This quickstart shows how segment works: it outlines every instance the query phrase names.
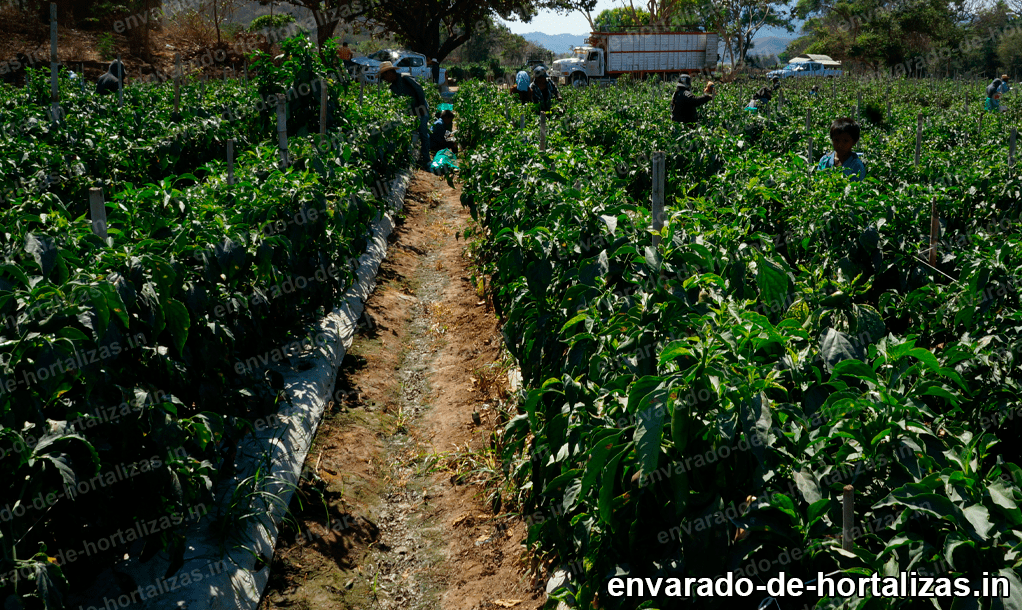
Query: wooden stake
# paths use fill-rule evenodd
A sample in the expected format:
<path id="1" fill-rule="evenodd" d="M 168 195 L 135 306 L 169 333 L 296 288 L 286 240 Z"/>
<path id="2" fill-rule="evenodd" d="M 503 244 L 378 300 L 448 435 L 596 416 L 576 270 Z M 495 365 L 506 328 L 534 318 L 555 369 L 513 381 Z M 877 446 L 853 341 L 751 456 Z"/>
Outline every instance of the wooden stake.
<path id="1" fill-rule="evenodd" d="M 282 171 L 290 165 L 289 158 L 285 106 L 286 100 L 284 94 L 277 94 L 276 97 L 277 102 L 276 107 L 278 139 L 278 145 L 280 156 L 280 168 Z"/>
<path id="2" fill-rule="evenodd" d="M 123 107 L 123 90 L 125 74 L 125 70 L 122 62 L 120 54 L 118 54 L 117 57 L 118 64 L 120 64 L 120 77 L 118 80 L 118 103 L 119 107 Z"/>
<path id="3" fill-rule="evenodd" d="M 546 143 L 547 133 L 546 120 L 546 116 L 545 112 L 540 111 L 540 152 L 546 152 Z"/>
<path id="4" fill-rule="evenodd" d="M 235 185 L 234 172 L 234 149 L 235 139 L 229 139 L 226 146 L 227 164 L 228 173 L 227 180 L 227 185 Z"/>
<path id="5" fill-rule="evenodd" d="M 861 120 L 862 93 L 860 89 L 857 93 L 856 116 L 857 119 Z"/>
<path id="6" fill-rule="evenodd" d="M 931 200 L 931 225 L 930 238 L 929 259 L 929 263 L 932 267 L 936 265 L 936 247 L 940 228 L 939 221 L 936 214 L 936 200 L 935 198 Z"/>
<path id="7" fill-rule="evenodd" d="M 175 61 L 176 67 L 174 79 L 174 109 L 175 115 L 180 115 L 180 80 L 182 76 L 181 58 L 179 54 L 175 54 Z"/>
<path id="8" fill-rule="evenodd" d="M 80 89 L 81 93 L 85 92 L 84 66 L 84 64 L 80 63 L 79 77 Z"/>
<path id="9" fill-rule="evenodd" d="M 61 117 L 59 102 L 58 63 L 58 32 L 57 9 L 56 3 L 50 3 L 50 10 L 51 56 L 50 58 L 51 70 L 51 111 L 53 123 L 59 121 Z"/>
<path id="10" fill-rule="evenodd" d="M 917 115 L 916 144 L 915 150 L 914 165 L 919 166 L 921 158 L 922 129 L 923 119 L 922 112 Z"/>
<path id="11" fill-rule="evenodd" d="M 325 79 L 320 79 L 321 97 L 320 120 L 321 129 L 320 134 L 325 135 L 326 133 L 327 111 L 328 93 L 327 84 Z"/>
<path id="12" fill-rule="evenodd" d="M 888 98 L 887 103 L 887 116 L 889 122 L 892 118 L 892 102 Z"/>
<path id="13" fill-rule="evenodd" d="M 103 192 L 101 188 L 90 188 L 89 194 L 90 200 L 90 212 L 91 216 L 93 233 L 100 237 L 105 242 L 108 236 L 107 231 L 107 222 Z"/>
<path id="14" fill-rule="evenodd" d="M 1012 128 L 1009 139 L 1009 146 L 1008 165 L 1009 169 L 1013 169 L 1015 164 L 1016 148 L 1017 132 L 1017 128 Z"/>
<path id="15" fill-rule="evenodd" d="M 665 153 L 661 151 L 655 151 L 652 156 L 652 202 L 651 206 L 652 222 L 652 229 L 658 233 L 663 229 L 664 223 L 665 175 Z M 654 233 L 652 241 L 653 248 L 656 249 L 661 242 L 661 236 Z"/>
<path id="16" fill-rule="evenodd" d="M 853 540 L 854 516 L 854 488 L 850 484 L 843 487 L 843 495 L 842 502 L 843 510 L 842 549 L 851 552 Z"/>
<path id="17" fill-rule="evenodd" d="M 249 76 L 247 66 L 247 61 L 243 63 L 244 75 L 244 79 L 246 83 L 249 81 Z"/>
<path id="18" fill-rule="evenodd" d="M 807 109 L 806 121 L 807 141 L 807 163 L 811 171 L 813 164 L 813 137 L 811 131 L 811 109 Z"/>

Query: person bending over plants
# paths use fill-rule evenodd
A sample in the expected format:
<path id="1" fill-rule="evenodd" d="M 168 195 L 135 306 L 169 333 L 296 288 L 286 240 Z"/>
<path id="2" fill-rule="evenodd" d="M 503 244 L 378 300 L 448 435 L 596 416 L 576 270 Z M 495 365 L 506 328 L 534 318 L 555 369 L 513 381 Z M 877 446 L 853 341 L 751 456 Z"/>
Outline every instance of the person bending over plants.
<path id="1" fill-rule="evenodd" d="M 447 148 L 451 149 L 456 155 L 458 151 L 458 145 L 456 141 L 448 139 L 446 134 L 453 131 L 453 126 L 454 112 L 450 110 L 446 110 L 441 113 L 440 117 L 436 119 L 432 127 L 432 131 L 430 139 L 430 149 L 435 152 Z"/>
<path id="2" fill-rule="evenodd" d="M 1001 110 L 1000 101 L 1002 94 L 1000 90 L 1003 82 L 1000 78 L 997 78 L 989 85 L 988 85 L 986 90 L 987 96 L 984 107 L 986 111 L 997 112 Z"/>
<path id="3" fill-rule="evenodd" d="M 546 69 L 538 66 L 534 70 L 534 75 L 533 82 L 530 89 L 532 101 L 539 105 L 539 110 L 545 112 L 550 112 L 552 99 L 562 100 L 555 84 L 548 79 Z"/>
<path id="4" fill-rule="evenodd" d="M 691 93 L 691 77 L 687 74 L 683 74 L 679 77 L 676 89 L 670 106 L 672 120 L 676 122 L 689 123 L 695 123 L 698 119 L 696 108 L 712 100 L 714 96 L 714 83 L 711 81 L 707 83 L 704 89 L 704 95 L 697 97 Z"/>
<path id="5" fill-rule="evenodd" d="M 408 97 L 410 101 L 410 113 L 418 117 L 419 123 L 418 133 L 420 142 L 420 167 L 428 171 L 430 162 L 429 145 L 429 122 L 430 116 L 429 107 L 422 87 L 409 75 L 399 73 L 391 61 L 383 61 L 379 67 L 379 78 L 388 83 L 393 95 L 398 96 Z"/>
<path id="6" fill-rule="evenodd" d="M 531 82 L 528 72 L 521 70 L 517 72 L 515 79 L 515 85 L 510 88 L 511 96 L 515 96 L 523 106 L 532 102 Z"/>
<path id="7" fill-rule="evenodd" d="M 858 143 L 860 136 L 860 127 L 853 118 L 843 117 L 835 120 L 830 127 L 830 137 L 834 151 L 823 156 L 819 165 L 820 170 L 836 167 L 841 167 L 845 175 L 854 181 L 860 181 L 866 177 L 866 169 L 864 164 L 856 153 L 851 150 Z"/>
<path id="8" fill-rule="evenodd" d="M 752 99 L 745 108 L 746 111 L 753 112 L 758 112 L 760 109 L 765 107 L 772 97 L 772 93 L 770 89 L 765 86 L 755 93 Z"/>

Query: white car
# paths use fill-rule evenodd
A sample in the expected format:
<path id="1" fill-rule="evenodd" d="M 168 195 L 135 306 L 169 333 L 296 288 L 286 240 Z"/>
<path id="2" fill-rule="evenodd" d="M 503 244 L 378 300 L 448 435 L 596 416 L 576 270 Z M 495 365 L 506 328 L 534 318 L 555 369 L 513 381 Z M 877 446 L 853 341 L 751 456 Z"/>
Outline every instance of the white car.
<path id="1" fill-rule="evenodd" d="M 399 72 L 410 75 L 421 83 L 432 82 L 432 73 L 425 56 L 421 54 L 402 50 L 383 49 L 364 57 L 356 57 L 352 59 L 365 76 L 366 82 L 373 83 L 377 82 L 379 67 L 383 61 L 391 61 Z M 440 84 L 445 82 L 446 69 L 440 68 Z"/>
<path id="2" fill-rule="evenodd" d="M 840 69 L 826 68 L 823 64 L 813 61 L 806 61 L 804 62 L 796 62 L 790 63 L 780 70 L 771 71 L 766 74 L 768 78 L 778 77 L 782 79 L 793 77 L 834 76 L 841 76 L 844 72 Z"/>

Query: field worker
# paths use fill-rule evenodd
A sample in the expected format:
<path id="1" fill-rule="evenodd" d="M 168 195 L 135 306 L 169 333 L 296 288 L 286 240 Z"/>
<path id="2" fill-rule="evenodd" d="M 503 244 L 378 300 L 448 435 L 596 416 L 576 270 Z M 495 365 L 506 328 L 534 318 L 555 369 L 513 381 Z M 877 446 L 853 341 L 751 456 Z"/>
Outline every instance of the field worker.
<path id="1" fill-rule="evenodd" d="M 534 70 L 534 77 L 530 90 L 532 101 L 539 105 L 539 110 L 545 112 L 549 112 L 554 99 L 562 101 L 561 97 L 555 84 L 548 79 L 546 68 L 538 65 Z"/>
<path id="2" fill-rule="evenodd" d="M 1009 78 L 1007 74 L 1003 74 L 1001 77 L 1002 83 L 1000 87 L 999 91 L 1002 95 L 1008 93 L 1011 89 L 1008 83 Z"/>
<path id="3" fill-rule="evenodd" d="M 830 127 L 830 137 L 834 151 L 823 156 L 819 165 L 820 170 L 836 167 L 841 167 L 845 175 L 853 181 L 860 181 L 866 177 L 866 170 L 865 166 L 859 157 L 852 149 L 860 139 L 860 128 L 853 118 L 837 118 Z"/>
<path id="4" fill-rule="evenodd" d="M 776 76 L 775 75 L 772 79 L 772 87 L 774 91 L 778 90 L 780 87 L 780 78 Z"/>
<path id="5" fill-rule="evenodd" d="M 531 84 L 531 80 L 528 73 L 524 70 L 519 70 L 515 77 L 515 85 L 510 88 L 511 95 L 516 97 L 520 103 L 524 105 L 532 102 Z"/>
<path id="6" fill-rule="evenodd" d="M 683 73 L 679 78 L 670 106 L 673 122 L 694 123 L 698 120 L 696 108 L 712 100 L 714 96 L 714 83 L 711 81 L 707 83 L 703 91 L 704 95 L 697 97 L 691 94 L 691 76 Z"/>
<path id="7" fill-rule="evenodd" d="M 431 72 L 433 83 L 439 85 L 440 81 L 440 63 L 437 58 L 433 58 L 431 66 Z"/>
<path id="8" fill-rule="evenodd" d="M 814 84 L 810 91 L 810 95 L 817 96 L 819 91 L 819 86 Z"/>
<path id="9" fill-rule="evenodd" d="M 410 75 L 398 73 L 391 61 L 385 61 L 380 64 L 379 71 L 379 78 L 389 84 L 392 94 L 410 98 L 410 112 L 419 118 L 420 159 L 421 167 L 427 170 L 430 162 L 429 147 L 429 130 L 430 110 L 423 89 Z"/>
<path id="10" fill-rule="evenodd" d="M 437 151 L 445 149 L 450 149 L 456 154 L 458 151 L 458 145 L 456 141 L 447 139 L 447 133 L 453 131 L 453 126 L 454 112 L 450 110 L 445 110 L 434 122 L 432 129 L 430 140 L 430 147 L 431 151 Z"/>
<path id="11" fill-rule="evenodd" d="M 986 89 L 987 96 L 984 107 L 986 111 L 996 112 L 1000 111 L 1000 101 L 1001 94 L 999 90 L 1002 84 L 1001 79 L 995 79 Z"/>
<path id="12" fill-rule="evenodd" d="M 744 110 L 751 112 L 759 112 L 759 110 L 765 107 L 772 97 L 772 93 L 770 89 L 765 86 L 755 93 L 752 99 Z"/>

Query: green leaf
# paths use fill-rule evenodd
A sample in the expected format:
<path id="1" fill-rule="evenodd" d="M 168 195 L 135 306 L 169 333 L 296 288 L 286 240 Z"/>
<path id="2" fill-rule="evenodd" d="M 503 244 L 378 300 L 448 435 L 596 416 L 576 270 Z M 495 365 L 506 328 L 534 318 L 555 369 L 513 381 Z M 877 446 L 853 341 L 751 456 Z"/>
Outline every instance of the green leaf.
<path id="1" fill-rule="evenodd" d="M 32 233 L 25 234 L 25 250 L 35 261 L 39 266 L 43 276 L 48 276 L 55 265 L 57 261 L 58 252 L 56 244 L 52 238 L 46 235 L 39 235 Z"/>
<path id="2" fill-rule="evenodd" d="M 664 403 L 666 392 L 661 390 L 650 393 L 640 404 L 637 416 L 637 425 L 635 433 L 636 452 L 640 468 L 641 476 L 648 476 L 656 470 L 660 451 L 664 418 L 666 407 Z"/>
<path id="3" fill-rule="evenodd" d="M 989 512 L 987 508 L 979 504 L 974 504 L 964 509 L 963 513 L 966 519 L 973 527 L 977 536 L 982 542 L 989 538 L 988 534 L 994 525 L 990 520 Z"/>
<path id="4" fill-rule="evenodd" d="M 847 335 L 832 328 L 828 328 L 823 331 L 820 340 L 820 354 L 824 361 L 828 372 L 833 373 L 835 365 L 843 361 L 852 359 L 862 361 L 866 357 L 863 349 Z"/>
<path id="5" fill-rule="evenodd" d="M 174 299 L 167 299 L 163 305 L 166 318 L 166 324 L 178 353 L 183 356 L 183 349 L 187 340 L 190 326 L 190 319 L 187 309 L 184 304 Z"/>
<path id="6" fill-rule="evenodd" d="M 772 313 L 771 319 L 777 320 L 779 314 L 787 309 L 787 300 L 789 293 L 789 279 L 787 274 L 780 265 L 761 256 L 757 262 L 758 268 L 756 282 L 760 292 L 760 303 L 764 306 L 765 310 Z"/>
<path id="7" fill-rule="evenodd" d="M 666 363 L 680 356 L 691 353 L 688 343 L 683 341 L 672 341 L 662 351 L 659 358 L 658 366 L 662 367 Z"/>

